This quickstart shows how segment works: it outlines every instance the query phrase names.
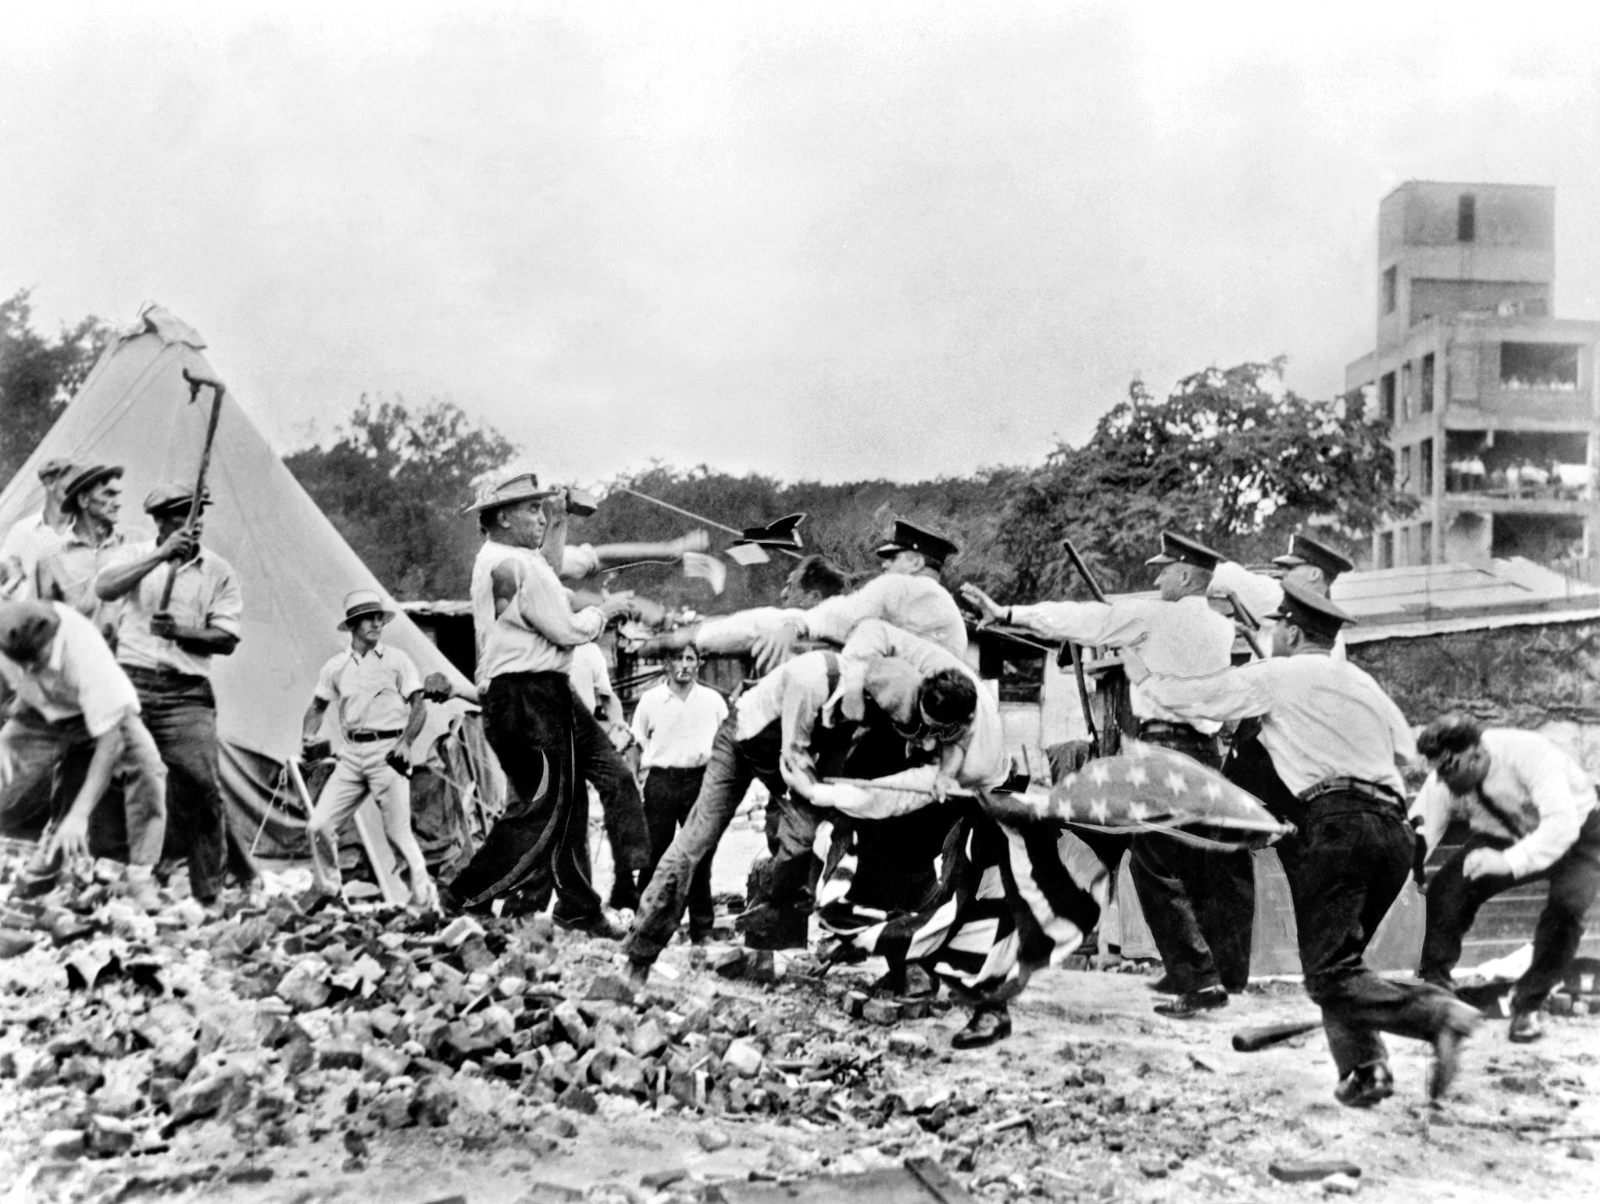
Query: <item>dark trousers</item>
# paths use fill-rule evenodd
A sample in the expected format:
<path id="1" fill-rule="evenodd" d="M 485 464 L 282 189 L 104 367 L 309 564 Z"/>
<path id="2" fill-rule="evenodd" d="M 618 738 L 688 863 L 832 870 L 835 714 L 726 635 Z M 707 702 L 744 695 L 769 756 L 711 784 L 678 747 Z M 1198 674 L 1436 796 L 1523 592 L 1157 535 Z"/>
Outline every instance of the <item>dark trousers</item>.
<path id="1" fill-rule="evenodd" d="M 202 902 L 215 898 L 229 873 L 240 883 L 251 883 L 258 875 L 246 846 L 231 826 L 220 785 L 215 700 L 210 682 L 204 677 L 157 672 L 132 666 L 123 666 L 138 693 L 142 718 L 167 769 L 167 820 L 164 855 L 186 858 L 191 891 Z"/>
<path id="2" fill-rule="evenodd" d="M 1138 899 L 1167 974 L 1181 990 L 1190 991 L 1222 986 L 1231 991 L 1242 991 L 1248 981 L 1254 906 L 1254 866 L 1250 851 L 1224 852 L 1197 848 L 1166 834 L 1145 833 L 1132 837 L 1130 869 Z M 1215 740 L 1178 725 L 1162 725 L 1161 730 L 1142 732 L 1141 740 L 1179 751 L 1215 770 L 1221 766 Z"/>
<path id="3" fill-rule="evenodd" d="M 1549 895 L 1535 927 L 1531 965 L 1515 986 L 1512 1003 L 1514 1011 L 1536 1011 L 1565 974 L 1577 952 L 1585 929 L 1585 916 L 1600 889 L 1600 812 L 1599 808 L 1588 815 L 1573 846 L 1548 868 L 1520 879 L 1504 876 L 1466 878 L 1462 868 L 1468 854 L 1478 848 L 1505 850 L 1513 842 L 1476 833 L 1437 870 L 1427 889 L 1427 930 L 1418 971 L 1420 978 L 1447 988 L 1461 955 L 1463 939 L 1483 902 L 1522 882 L 1549 879 Z"/>
<path id="4" fill-rule="evenodd" d="M 699 795 L 706 772 L 705 766 L 690 768 L 653 767 L 647 770 L 643 794 L 644 812 L 652 853 L 649 863 L 639 876 L 639 888 L 641 892 L 647 889 L 657 867 L 671 845 L 680 826 L 686 824 Z M 710 937 L 715 918 L 711 879 L 713 856 L 709 853 L 700 859 L 691 876 L 687 899 L 691 937 Z"/>
<path id="5" fill-rule="evenodd" d="M 1304 982 L 1311 999 L 1320 1006 L 1331 1053 L 1341 1079 L 1356 1068 L 1387 1059 L 1380 1032 L 1432 1041 L 1454 996 L 1428 984 L 1391 982 L 1372 972 L 1364 962 L 1365 949 L 1411 873 L 1414 836 L 1398 805 L 1335 792 L 1309 804 L 1301 831 L 1277 846 L 1294 901 Z"/>
<path id="6" fill-rule="evenodd" d="M 694 875 L 703 860 L 708 862 L 749 787 L 757 779 L 765 784 L 773 800 L 779 799 L 787 789 L 778 766 L 782 742 L 781 721 L 776 720 L 747 740 L 736 740 L 737 706 L 718 730 L 697 799 L 654 871 L 648 888 L 644 891 L 635 924 L 623 947 L 631 962 L 651 964 L 672 937 L 686 909 Z"/>
<path id="7" fill-rule="evenodd" d="M 491 679 L 481 698 L 486 735 L 508 779 L 507 806 L 477 852 L 449 885 L 450 900 L 459 907 L 482 910 L 501 895 L 517 910 L 540 911 L 555 891 L 557 918 L 580 923 L 600 915 L 602 904 L 592 885 L 587 839 L 589 798 L 576 770 L 580 746 L 586 751 L 607 738 L 573 695 L 568 677 L 560 672 L 502 674 Z"/>
<path id="8" fill-rule="evenodd" d="M 597 741 L 587 739 L 586 729 L 577 732 L 578 775 L 592 785 L 600 798 L 607 841 L 612 853 L 614 876 L 609 902 L 613 907 L 634 909 L 638 903 L 637 889 L 634 884 L 635 873 L 652 864 L 652 846 L 639 789 L 630 766 L 596 722 L 602 738 Z"/>

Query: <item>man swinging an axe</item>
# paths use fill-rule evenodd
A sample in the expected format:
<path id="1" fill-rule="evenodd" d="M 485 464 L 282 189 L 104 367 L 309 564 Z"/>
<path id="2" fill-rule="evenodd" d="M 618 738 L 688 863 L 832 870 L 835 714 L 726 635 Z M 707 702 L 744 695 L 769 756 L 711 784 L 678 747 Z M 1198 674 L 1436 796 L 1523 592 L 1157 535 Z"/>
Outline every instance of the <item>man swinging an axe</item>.
<path id="1" fill-rule="evenodd" d="M 258 876 L 243 842 L 230 829 L 220 787 L 215 699 L 211 684 L 212 658 L 233 654 L 241 635 L 242 596 L 237 575 L 228 561 L 200 544 L 203 511 L 211 500 L 205 484 L 224 388 L 220 381 L 186 372 L 193 400 L 202 386 L 213 389 L 213 403 L 196 484 L 169 483 L 157 486 L 145 499 L 144 508 L 158 527 L 156 540 L 126 545 L 94 581 L 95 592 L 104 603 L 118 601 L 116 659 L 138 692 L 142 716 L 168 771 L 167 851 L 187 858 L 191 893 L 204 905 L 215 904 L 227 877 L 247 888 Z"/>

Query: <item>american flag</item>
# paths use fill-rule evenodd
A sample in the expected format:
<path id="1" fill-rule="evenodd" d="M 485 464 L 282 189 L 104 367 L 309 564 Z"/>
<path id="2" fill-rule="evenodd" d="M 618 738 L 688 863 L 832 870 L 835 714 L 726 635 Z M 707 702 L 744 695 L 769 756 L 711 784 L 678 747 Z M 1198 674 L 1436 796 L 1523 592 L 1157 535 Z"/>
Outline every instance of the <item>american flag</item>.
<path id="1" fill-rule="evenodd" d="M 1090 761 L 1055 785 L 1050 793 L 1050 813 L 1061 820 L 1095 830 L 1118 832 L 1146 830 L 1169 831 L 1195 825 L 1208 829 L 1207 838 L 1193 837 L 1198 842 L 1229 841 L 1242 845 L 1260 845 L 1295 829 L 1275 819 L 1255 797 L 1226 780 L 1220 773 L 1175 750 L 1127 739 L 1120 754 Z"/>

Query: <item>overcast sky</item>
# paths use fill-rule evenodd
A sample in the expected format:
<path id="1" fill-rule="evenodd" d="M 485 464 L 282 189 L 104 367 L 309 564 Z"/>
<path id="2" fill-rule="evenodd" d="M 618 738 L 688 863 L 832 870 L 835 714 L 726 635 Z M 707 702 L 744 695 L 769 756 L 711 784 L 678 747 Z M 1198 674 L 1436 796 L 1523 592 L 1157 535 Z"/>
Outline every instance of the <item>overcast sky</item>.
<path id="1" fill-rule="evenodd" d="M 8 8 L 0 53 L 0 293 L 30 286 L 42 326 L 94 314 L 124 322 L 155 298 L 206 334 L 212 362 L 281 449 L 327 433 L 362 393 L 448 398 L 516 440 L 549 475 L 590 482 L 654 459 L 796 478 L 920 477 L 1040 460 L 1058 437 L 1079 442 L 1137 374 L 1160 391 L 1189 370 L 1286 353 L 1295 389 L 1328 396 L 1373 338 L 1377 202 L 1405 178 L 1549 183 L 1557 188 L 1558 315 L 1600 316 L 1600 5 L 1455 4 L 1348 6 L 1168 4 L 693 4 L 639 5 L 33 5 Z"/>

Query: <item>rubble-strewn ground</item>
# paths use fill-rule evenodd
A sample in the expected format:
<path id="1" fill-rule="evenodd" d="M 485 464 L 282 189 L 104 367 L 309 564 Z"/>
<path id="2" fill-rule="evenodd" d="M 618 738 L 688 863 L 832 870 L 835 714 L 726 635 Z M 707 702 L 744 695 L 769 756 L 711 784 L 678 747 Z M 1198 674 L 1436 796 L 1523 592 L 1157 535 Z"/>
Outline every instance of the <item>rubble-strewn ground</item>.
<path id="1" fill-rule="evenodd" d="M 1252 1055 L 1230 1050 L 1234 1028 L 1308 1016 L 1309 1006 L 1292 983 L 1250 992 L 1222 1013 L 1183 1023 L 1156 1018 L 1144 974 L 1056 971 L 1039 976 L 1015 1008 L 1016 1035 L 987 1051 L 951 1051 L 964 1011 L 941 1005 L 922 1017 L 879 999 L 852 1020 L 877 963 L 819 974 L 813 959 L 796 958 L 774 986 L 718 975 L 727 947 L 672 947 L 643 997 L 630 998 L 612 945 L 552 931 L 546 921 L 445 922 L 374 909 L 305 918 L 281 895 L 217 920 L 185 901 L 147 918 L 89 888 L 71 902 L 9 917 L 32 920 L 33 947 L 0 963 L 0 1188 L 17 1200 L 212 1199 L 302 1204 L 331 1199 L 378 1203 L 716 1199 L 711 1184 L 839 1174 L 935 1158 L 979 1199 L 1306 1199 L 1345 1189 L 1375 1200 L 1582 1199 L 1600 1195 L 1600 1017 L 1555 1017 L 1541 1046 L 1513 1047 L 1493 1020 L 1469 1046 L 1459 1089 L 1441 1108 L 1424 1106 L 1425 1048 L 1392 1041 L 1398 1095 L 1370 1113 L 1339 1108 L 1321 1034 Z M 1284 1184 L 1270 1175 L 1273 1163 L 1354 1162 L 1360 1179 Z"/>

